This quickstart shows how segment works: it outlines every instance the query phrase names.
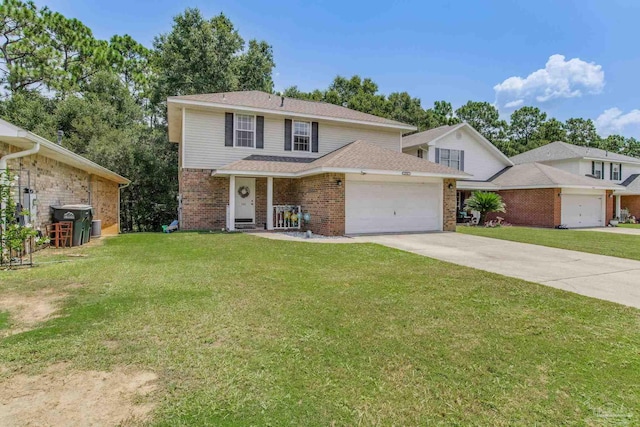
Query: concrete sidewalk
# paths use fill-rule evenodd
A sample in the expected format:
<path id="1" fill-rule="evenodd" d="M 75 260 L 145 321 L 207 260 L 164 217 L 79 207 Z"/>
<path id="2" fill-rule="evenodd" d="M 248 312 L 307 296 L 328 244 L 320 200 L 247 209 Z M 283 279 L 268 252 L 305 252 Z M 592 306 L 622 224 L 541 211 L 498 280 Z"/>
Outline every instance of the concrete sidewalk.
<path id="1" fill-rule="evenodd" d="M 365 236 L 353 238 L 357 242 L 372 242 L 441 260 L 542 284 L 588 296 L 640 308 L 640 261 L 605 256 L 496 239 L 453 233 Z"/>

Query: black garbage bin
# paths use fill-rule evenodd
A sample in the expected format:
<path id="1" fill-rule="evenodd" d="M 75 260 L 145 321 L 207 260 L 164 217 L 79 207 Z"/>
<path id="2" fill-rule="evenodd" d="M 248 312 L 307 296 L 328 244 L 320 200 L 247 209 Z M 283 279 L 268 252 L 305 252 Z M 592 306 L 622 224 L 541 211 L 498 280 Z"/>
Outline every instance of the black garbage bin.
<path id="1" fill-rule="evenodd" d="M 93 209 L 91 205 L 73 204 L 74 205 L 52 206 L 53 214 L 53 222 L 69 221 L 73 223 L 72 238 L 72 246 L 78 246 L 90 242 L 91 226 L 93 215 Z"/>

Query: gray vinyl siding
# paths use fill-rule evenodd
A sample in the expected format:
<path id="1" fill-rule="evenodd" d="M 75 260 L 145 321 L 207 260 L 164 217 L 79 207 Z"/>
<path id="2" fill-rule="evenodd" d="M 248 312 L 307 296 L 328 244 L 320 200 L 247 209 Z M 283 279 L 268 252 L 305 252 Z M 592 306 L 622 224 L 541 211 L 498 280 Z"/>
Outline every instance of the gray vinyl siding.
<path id="1" fill-rule="evenodd" d="M 380 128 L 351 126 L 318 120 L 319 124 L 319 149 L 317 153 L 310 152 L 284 151 L 284 116 L 264 116 L 264 149 L 229 147 L 225 147 L 225 112 L 216 112 L 196 110 L 186 110 L 185 119 L 184 163 L 181 167 L 199 169 L 216 169 L 253 154 L 262 155 L 273 155 L 297 157 L 320 157 L 358 139 L 366 141 L 394 151 L 401 151 L 401 131 L 392 129 L 388 130 Z"/>

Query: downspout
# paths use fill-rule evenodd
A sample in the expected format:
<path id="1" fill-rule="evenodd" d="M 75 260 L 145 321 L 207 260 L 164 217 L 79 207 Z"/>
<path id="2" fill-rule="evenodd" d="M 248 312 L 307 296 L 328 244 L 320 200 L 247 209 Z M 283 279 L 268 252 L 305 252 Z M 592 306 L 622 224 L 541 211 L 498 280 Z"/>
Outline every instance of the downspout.
<path id="1" fill-rule="evenodd" d="M 118 232 L 120 235 L 121 231 L 121 190 L 128 187 L 131 183 L 132 182 L 128 182 L 127 184 L 121 185 L 118 186 L 118 210 L 117 214 L 118 222 Z"/>
<path id="2" fill-rule="evenodd" d="M 26 150 L 14 153 L 8 154 L 0 158 L 0 184 L 7 185 L 8 183 L 7 179 L 8 179 L 7 173 L 8 165 L 8 161 L 14 159 L 25 157 L 34 154 L 38 153 L 40 148 L 40 143 L 36 141 L 31 149 Z M 4 232 L 6 225 L 6 219 L 3 213 L 0 219 L 0 229 Z M 6 205 L 6 200 L 0 200 L 0 211 L 4 212 Z"/>

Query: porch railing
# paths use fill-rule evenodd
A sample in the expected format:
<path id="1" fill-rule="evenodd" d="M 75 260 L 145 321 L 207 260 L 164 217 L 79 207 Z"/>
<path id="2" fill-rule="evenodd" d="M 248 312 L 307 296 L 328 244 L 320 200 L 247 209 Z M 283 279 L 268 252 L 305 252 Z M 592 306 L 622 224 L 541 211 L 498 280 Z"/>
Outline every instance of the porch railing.
<path id="1" fill-rule="evenodd" d="M 301 206 L 297 205 L 273 205 L 273 219 L 274 223 L 273 226 L 275 230 L 290 229 L 301 229 L 302 215 Z"/>

